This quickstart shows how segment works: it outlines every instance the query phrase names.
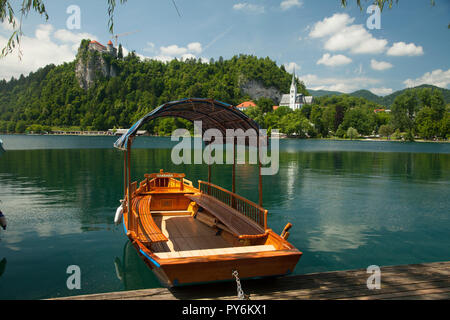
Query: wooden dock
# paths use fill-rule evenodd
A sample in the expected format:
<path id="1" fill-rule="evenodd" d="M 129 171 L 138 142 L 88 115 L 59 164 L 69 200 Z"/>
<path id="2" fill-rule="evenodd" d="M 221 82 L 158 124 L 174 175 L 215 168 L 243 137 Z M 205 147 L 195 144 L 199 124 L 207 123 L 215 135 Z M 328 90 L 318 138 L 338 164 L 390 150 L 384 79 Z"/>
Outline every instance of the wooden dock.
<path id="1" fill-rule="evenodd" d="M 366 269 L 347 271 L 327 272 L 268 279 L 242 281 L 242 286 L 245 294 L 250 294 L 250 300 L 379 300 L 446 300 L 450 299 L 450 261 L 447 262 L 381 267 L 381 289 L 369 290 L 367 286 L 367 280 L 370 275 Z M 224 282 L 212 285 L 203 285 L 170 289 L 163 288 L 89 295 L 64 298 L 62 300 L 237 300 L 235 282 Z"/>

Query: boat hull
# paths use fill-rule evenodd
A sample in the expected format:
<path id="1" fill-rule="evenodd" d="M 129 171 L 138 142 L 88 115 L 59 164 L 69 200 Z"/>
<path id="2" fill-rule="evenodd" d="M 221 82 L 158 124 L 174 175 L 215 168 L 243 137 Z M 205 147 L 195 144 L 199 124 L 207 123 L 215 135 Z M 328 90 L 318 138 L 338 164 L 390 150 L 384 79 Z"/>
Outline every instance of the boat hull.
<path id="1" fill-rule="evenodd" d="M 266 252 L 246 254 L 227 254 L 214 256 L 168 259 L 157 259 L 156 256 L 150 256 L 141 249 L 137 242 L 132 243 L 142 260 L 150 267 L 161 283 L 165 287 L 173 287 L 223 281 L 230 281 L 234 280 L 233 271 L 238 271 L 240 279 L 249 279 L 289 275 L 293 272 L 302 254 L 297 249 L 271 252 Z"/>

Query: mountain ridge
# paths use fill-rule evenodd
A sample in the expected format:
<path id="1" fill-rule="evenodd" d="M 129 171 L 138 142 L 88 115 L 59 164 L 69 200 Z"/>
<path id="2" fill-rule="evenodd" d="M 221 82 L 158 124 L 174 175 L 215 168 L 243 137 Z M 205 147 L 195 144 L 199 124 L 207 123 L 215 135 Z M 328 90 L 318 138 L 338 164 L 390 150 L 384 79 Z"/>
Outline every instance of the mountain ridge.
<path id="1" fill-rule="evenodd" d="M 361 97 L 366 99 L 372 102 L 377 103 L 383 105 L 387 107 L 391 107 L 396 97 L 408 90 L 417 89 L 430 88 L 434 90 L 438 90 L 443 93 L 445 104 L 450 103 L 450 90 L 445 88 L 438 87 L 433 85 L 425 84 L 411 88 L 408 88 L 396 91 L 391 94 L 384 96 L 379 96 L 366 89 L 360 90 L 347 94 L 354 97 Z M 339 92 L 337 91 L 317 90 L 308 89 L 308 91 L 312 96 L 316 97 L 320 97 L 330 95 L 345 95 L 346 93 Z"/>

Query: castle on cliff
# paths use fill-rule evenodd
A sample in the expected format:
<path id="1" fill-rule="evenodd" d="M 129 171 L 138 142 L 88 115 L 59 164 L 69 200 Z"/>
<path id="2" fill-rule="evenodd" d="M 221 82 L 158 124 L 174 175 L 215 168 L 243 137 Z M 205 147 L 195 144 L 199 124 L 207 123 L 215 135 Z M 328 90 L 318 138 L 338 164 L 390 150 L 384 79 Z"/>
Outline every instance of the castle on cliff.
<path id="1" fill-rule="evenodd" d="M 108 42 L 107 47 L 98 42 L 94 40 L 92 40 L 89 44 L 89 49 L 92 50 L 97 51 L 101 53 L 106 53 L 111 55 L 116 58 L 117 58 L 117 48 L 115 48 L 111 40 Z"/>

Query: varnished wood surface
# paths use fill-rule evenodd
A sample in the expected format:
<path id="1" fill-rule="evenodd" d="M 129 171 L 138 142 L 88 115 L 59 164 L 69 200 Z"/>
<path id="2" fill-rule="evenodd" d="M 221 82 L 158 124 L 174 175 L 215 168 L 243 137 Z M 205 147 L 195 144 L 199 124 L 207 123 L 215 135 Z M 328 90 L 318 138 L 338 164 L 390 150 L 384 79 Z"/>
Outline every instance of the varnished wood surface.
<path id="1" fill-rule="evenodd" d="M 165 236 L 169 239 L 167 243 L 169 250 L 155 250 L 155 252 L 168 252 L 196 250 L 205 250 L 219 248 L 227 248 L 233 246 L 218 236 L 217 236 L 215 231 L 202 223 L 196 220 L 191 216 L 155 216 L 155 221 L 157 225 L 162 231 Z"/>
<path id="2" fill-rule="evenodd" d="M 381 290 L 368 290 L 367 285 L 367 280 L 370 275 L 365 269 L 346 271 L 329 272 L 256 280 L 242 280 L 242 286 L 245 294 L 250 294 L 250 300 L 319 300 L 323 299 L 330 300 L 373 300 L 377 299 L 388 300 L 427 300 L 450 299 L 450 262 L 438 262 L 434 263 L 381 267 Z M 63 298 L 70 300 L 204 300 L 236 300 L 236 284 L 232 282 L 193 286 L 170 289 L 152 289 L 123 292 L 118 292 Z"/>
<path id="3" fill-rule="evenodd" d="M 175 252 L 169 252 L 155 253 L 158 257 L 163 259 L 170 258 L 187 257 L 212 256 L 226 254 L 233 254 L 248 253 L 261 252 L 276 251 L 275 247 L 271 245 L 261 245 L 259 246 L 250 246 L 236 247 L 224 248 L 201 250 L 191 250 Z"/>
<path id="4" fill-rule="evenodd" d="M 161 242 L 165 242 L 169 240 L 166 237 L 158 227 L 154 221 L 152 215 L 150 211 L 150 203 L 152 200 L 152 196 L 141 196 L 133 198 L 133 205 L 134 215 L 140 217 L 140 222 L 137 226 L 137 231 L 138 239 L 143 243 L 151 242 L 154 243 Z"/>
<path id="5" fill-rule="evenodd" d="M 230 229 L 236 236 L 247 235 L 260 235 L 264 234 L 265 230 L 260 226 L 246 217 L 239 213 L 239 212 L 216 199 L 210 196 L 201 194 L 203 195 L 186 195 L 186 197 L 195 202 L 200 206 L 215 216 Z"/>

